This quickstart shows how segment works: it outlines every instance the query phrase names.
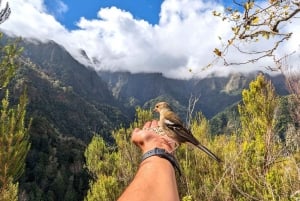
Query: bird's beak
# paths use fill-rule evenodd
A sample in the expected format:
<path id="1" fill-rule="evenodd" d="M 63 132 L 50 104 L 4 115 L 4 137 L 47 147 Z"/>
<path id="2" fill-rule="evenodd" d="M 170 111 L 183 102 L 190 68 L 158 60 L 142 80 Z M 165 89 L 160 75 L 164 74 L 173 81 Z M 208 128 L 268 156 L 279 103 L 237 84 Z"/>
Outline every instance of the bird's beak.
<path id="1" fill-rule="evenodd" d="M 155 108 L 151 111 L 154 112 L 158 112 L 156 108 Z"/>

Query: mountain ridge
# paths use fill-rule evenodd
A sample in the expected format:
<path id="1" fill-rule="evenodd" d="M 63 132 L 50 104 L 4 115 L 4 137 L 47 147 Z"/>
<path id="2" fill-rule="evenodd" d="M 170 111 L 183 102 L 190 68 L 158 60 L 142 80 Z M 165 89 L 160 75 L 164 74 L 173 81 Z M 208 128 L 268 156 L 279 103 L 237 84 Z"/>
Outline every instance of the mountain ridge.
<path id="1" fill-rule="evenodd" d="M 194 111 L 202 111 L 207 118 L 211 118 L 228 106 L 238 102 L 241 97 L 240 93 L 255 76 L 254 72 L 251 78 L 244 75 L 235 74 L 230 77 L 210 77 L 203 79 L 180 80 L 165 77 L 160 73 L 105 72 L 105 71 L 98 72 L 81 64 L 76 60 L 62 47 L 53 42 L 45 43 L 22 40 L 19 45 L 24 47 L 21 64 L 16 76 L 10 85 L 12 101 L 18 97 L 22 89 L 22 83 L 26 85 L 29 101 L 26 114 L 33 119 L 30 135 L 31 149 L 26 160 L 26 170 L 20 182 L 21 193 L 29 200 L 82 200 L 88 187 L 88 174 L 84 166 L 84 151 L 86 146 L 95 134 L 101 135 L 108 144 L 114 145 L 111 136 L 111 132 L 121 126 L 127 127 L 135 118 L 135 107 L 140 106 L 148 110 L 158 101 L 164 100 L 170 102 L 177 112 L 184 118 L 186 114 L 188 103 L 191 97 L 199 98 Z M 277 84 L 276 88 L 280 86 L 279 92 L 283 94 L 287 91 L 282 83 L 282 78 L 272 78 Z"/>
<path id="2" fill-rule="evenodd" d="M 241 99 L 241 93 L 243 89 L 247 88 L 249 84 L 260 72 L 254 72 L 246 74 L 238 73 L 231 74 L 226 77 L 211 77 L 185 80 L 166 78 L 160 73 L 140 73 L 120 72 L 98 71 L 99 76 L 106 82 L 114 97 L 128 106 L 133 107 L 139 105 L 145 108 L 153 106 L 153 103 L 149 105 L 149 102 L 152 102 L 157 99 L 157 101 L 161 100 L 165 97 L 171 101 L 178 101 L 180 106 L 186 110 L 190 97 L 199 98 L 199 100 L 195 108 L 195 111 L 202 111 L 206 117 L 211 118 L 219 112 Z M 272 76 L 265 74 L 266 77 L 275 83 L 275 87 L 279 95 L 285 95 L 289 93 L 284 84 L 284 78 L 282 75 Z"/>

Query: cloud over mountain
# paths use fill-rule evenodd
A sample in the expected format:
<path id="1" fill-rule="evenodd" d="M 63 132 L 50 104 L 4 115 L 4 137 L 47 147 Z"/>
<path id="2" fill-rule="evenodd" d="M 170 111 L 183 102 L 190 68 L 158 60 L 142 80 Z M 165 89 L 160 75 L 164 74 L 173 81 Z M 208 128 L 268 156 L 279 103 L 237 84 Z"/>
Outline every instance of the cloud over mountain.
<path id="1" fill-rule="evenodd" d="M 49 40 L 53 40 L 64 47 L 79 61 L 87 65 L 90 65 L 97 69 L 114 70 L 125 70 L 133 72 L 161 72 L 168 77 L 187 78 L 194 75 L 202 76 L 216 70 L 222 73 L 233 70 L 233 67 L 225 67 L 220 63 L 208 70 L 202 71 L 203 67 L 213 60 L 214 56 L 213 49 L 221 45 L 220 41 L 217 37 L 227 38 L 231 33 L 231 25 L 213 16 L 211 11 L 216 10 L 222 11 L 224 9 L 222 5 L 213 1 L 191 0 L 165 0 L 161 6 L 160 19 L 158 24 L 153 25 L 141 19 L 135 19 L 132 14 L 116 7 L 102 8 L 98 11 L 97 18 L 93 19 L 86 19 L 83 15 L 77 23 L 77 29 L 73 30 L 69 30 L 57 21 L 54 16 L 53 12 L 48 11 L 43 0 L 9 0 L 12 11 L 12 13 L 8 21 L 2 24 L 0 28 L 6 33 L 27 38 L 33 38 L 45 42 Z M 298 51 L 293 60 L 299 59 L 299 51 L 300 38 L 295 36 L 300 34 L 300 30 L 299 23 L 287 24 L 284 29 L 294 30 L 293 38 L 280 48 L 278 54 L 285 54 L 292 51 Z M 61 9 L 59 12 L 63 15 L 63 12 L 68 12 L 68 7 L 62 1 L 56 0 Z M 268 60 L 263 63 L 247 67 L 245 70 L 253 69 L 268 65 Z M 84 50 L 86 54 L 93 62 L 88 63 L 80 53 L 80 50 Z M 254 48 L 265 47 L 268 42 L 256 43 Z M 232 52 L 232 59 L 239 57 L 237 52 Z M 188 72 L 191 68 L 193 73 Z"/>

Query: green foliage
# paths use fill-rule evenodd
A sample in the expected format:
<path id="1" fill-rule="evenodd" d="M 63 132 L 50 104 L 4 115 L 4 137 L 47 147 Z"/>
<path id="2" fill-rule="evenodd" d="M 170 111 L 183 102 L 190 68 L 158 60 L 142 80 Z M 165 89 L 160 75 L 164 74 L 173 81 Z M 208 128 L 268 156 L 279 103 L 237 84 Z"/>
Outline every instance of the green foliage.
<path id="1" fill-rule="evenodd" d="M 28 117 L 32 117 L 29 140 L 31 144 L 30 150 L 27 154 L 25 172 L 19 180 L 20 193 L 28 200 L 32 201 L 51 200 L 82 200 L 88 188 L 89 175 L 83 166 L 84 162 L 84 151 L 86 147 L 86 143 L 90 141 L 94 132 L 99 132 L 106 141 L 112 144 L 111 130 L 121 124 L 127 125 L 126 117 L 120 111 L 112 100 L 104 84 L 94 71 L 87 69 L 74 60 L 67 52 L 55 45 L 49 45 L 47 49 L 35 49 L 26 42 L 21 40 L 20 44 L 26 48 L 21 57 L 16 61 L 20 61 L 20 65 L 16 70 L 15 75 L 11 80 L 7 86 L 10 92 L 10 105 L 15 105 L 22 90 L 22 84 L 26 84 L 28 98 L 29 100 L 26 113 Z M 27 56 L 33 54 L 40 60 L 33 59 L 34 63 Z M 49 59 L 50 52 L 55 63 L 50 62 Z M 6 41 L 1 42 L 5 45 L 8 40 L 6 36 Z M 109 99 L 109 104 L 103 100 L 104 99 Z M 5 93 L 1 91 L 0 96 Z M 39 52 L 42 54 L 35 54 Z"/>
<path id="2" fill-rule="evenodd" d="M 97 178 L 97 176 L 103 173 L 107 175 L 109 175 L 113 174 L 114 169 L 114 165 L 116 162 L 117 164 L 119 159 L 115 152 L 113 152 L 108 148 L 103 139 L 101 136 L 95 135 L 87 148 L 85 152 L 86 164 L 87 167 L 93 178 Z"/>
<path id="3" fill-rule="evenodd" d="M 274 163 L 276 159 L 274 157 L 281 149 L 276 141 L 278 140 L 278 136 L 275 135 L 276 120 L 276 110 L 278 106 L 279 100 L 274 91 L 274 87 L 272 86 L 271 82 L 266 81 L 263 75 L 259 75 L 255 81 L 251 82 L 249 90 L 243 90 L 243 105 L 239 105 L 239 112 L 241 116 L 242 133 L 243 141 L 243 151 L 248 153 L 248 160 L 250 164 L 254 161 L 263 164 L 263 171 L 267 171 L 270 165 Z"/>
<path id="4" fill-rule="evenodd" d="M 32 120 L 30 135 L 31 148 L 27 157 L 25 174 L 21 177 L 20 184 L 20 188 L 24 193 L 28 200 L 33 201 L 42 201 L 46 200 L 50 201 L 67 200 L 82 200 L 88 187 L 88 181 L 90 178 L 83 166 L 84 157 L 83 154 L 85 148 L 85 144 L 81 140 L 71 137 L 64 136 L 45 118 L 37 117 Z"/>
<path id="5" fill-rule="evenodd" d="M 14 201 L 18 200 L 18 183 L 13 183 L 12 180 L 9 180 L 6 186 L 2 188 L 0 188 L 0 201 Z"/>
<path id="6" fill-rule="evenodd" d="M 0 187 L 4 186 L 8 183 L 8 179 L 11 178 L 15 181 L 20 177 L 24 170 L 25 164 L 25 159 L 30 147 L 28 140 L 28 128 L 26 128 L 24 123 L 25 113 L 25 108 L 27 103 L 27 99 L 24 93 L 20 98 L 20 102 L 16 109 L 9 109 L 9 100 L 8 91 L 6 91 L 6 95 L 2 102 L 2 108 L 0 112 Z"/>
<path id="7" fill-rule="evenodd" d="M 239 128 L 240 128 L 240 121 L 239 117 L 237 104 L 235 104 L 233 105 L 228 107 L 223 111 L 214 116 L 210 121 L 209 121 L 211 129 L 211 133 L 215 135 L 220 134 L 226 133 L 230 134 L 233 133 L 237 133 Z"/>
<path id="8" fill-rule="evenodd" d="M 273 129 L 276 123 L 275 114 L 275 110 L 278 105 L 278 98 L 275 93 L 275 90 L 271 83 L 271 82 L 266 81 L 263 75 L 258 75 L 255 81 L 251 82 L 249 90 L 243 90 L 242 95 L 243 105 L 239 105 L 239 112 L 241 116 L 242 127 L 244 131 L 243 130 L 244 135 L 250 138 L 256 135 L 261 135 L 268 130 Z M 254 131 L 259 132 L 261 133 L 254 133 Z"/>
<path id="9" fill-rule="evenodd" d="M 116 143 L 116 147 L 108 147 L 101 136 L 97 135 L 94 136 L 91 142 L 86 149 L 85 154 L 86 162 L 86 166 L 93 178 L 93 179 L 90 183 L 90 188 L 85 199 L 86 201 L 97 200 L 115 201 L 123 190 L 129 183 L 133 177 L 137 169 L 140 158 L 140 152 L 130 140 L 133 129 L 137 127 L 141 127 L 144 123 L 152 118 L 152 112 L 136 108 L 136 121 L 131 124 L 129 128 L 121 128 L 113 133 L 113 136 Z"/>
<path id="10" fill-rule="evenodd" d="M 16 61 L 17 56 L 21 53 L 23 49 L 19 47 L 18 48 L 17 41 L 16 42 L 3 46 L 0 47 L 0 89 L 1 89 L 7 86 L 7 85 L 13 76 L 14 76 L 17 65 Z M 0 33 L 0 39 L 2 39 L 3 35 L 4 34 Z"/>
<path id="11" fill-rule="evenodd" d="M 30 144 L 28 140 L 29 136 L 28 129 L 31 125 L 25 126 L 25 120 L 27 101 L 26 91 L 19 98 L 19 103 L 16 107 L 10 106 L 9 91 L 5 90 L 0 107 L 0 195 L 1 193 L 0 200 L 17 200 L 18 188 L 18 180 L 24 171 L 25 167 L 25 160 L 30 147 Z M 3 90 L 8 84 L 10 80 L 14 75 L 17 67 L 16 60 L 22 50 L 17 47 L 16 43 L 13 43 L 0 48 L 0 89 Z M 0 37 L 2 37 L 2 33 Z"/>
<path id="12" fill-rule="evenodd" d="M 117 181 L 115 177 L 101 174 L 97 177 L 99 178 L 92 184 L 91 188 L 88 192 L 87 196 L 85 200 L 90 201 L 104 200 L 109 201 L 113 201 L 117 200 L 117 197 L 116 197 L 120 192 L 119 185 L 119 181 Z"/>
<path id="13" fill-rule="evenodd" d="M 238 152 L 236 160 L 237 164 L 232 164 L 230 167 L 233 171 L 230 176 L 235 190 L 240 194 L 236 196 L 240 199 L 267 200 L 287 200 L 291 196 L 290 192 L 292 192 L 299 187 L 299 182 L 297 182 L 297 167 L 291 158 L 283 155 L 283 144 L 280 140 L 276 127 L 278 120 L 277 112 L 279 104 L 279 100 L 271 83 L 265 79 L 263 75 L 258 75 L 256 79 L 249 84 L 249 89 L 243 91 L 243 102 L 239 107 L 242 128 L 240 134 L 237 138 L 239 142 L 237 149 Z"/>
<path id="14" fill-rule="evenodd" d="M 224 177 L 225 164 L 219 164 L 212 160 L 203 152 L 196 148 L 184 145 L 177 150 L 176 154 L 183 170 L 183 176 L 178 181 L 180 196 L 186 199 L 187 197 L 191 200 L 226 200 L 233 197 L 228 191 L 230 187 Z M 200 139 L 200 142 L 219 156 L 226 163 L 227 161 L 224 149 L 228 148 L 228 152 L 235 143 L 230 141 L 231 136 L 221 135 L 213 137 L 211 136 L 209 122 L 201 113 L 198 113 L 192 122 L 191 127 L 193 133 L 197 139 Z"/>
<path id="15" fill-rule="evenodd" d="M 216 201 L 231 200 L 295 200 L 298 195 L 297 192 L 300 187 L 298 166 L 299 160 L 299 151 L 288 156 L 283 154 L 284 143 L 279 139 L 276 127 L 278 118 L 277 112 L 278 100 L 271 83 L 265 80 L 264 76 L 260 75 L 250 83 L 249 89 L 243 91 L 243 102 L 238 106 L 241 122 L 241 128 L 234 133 L 226 133 L 212 137 L 210 123 L 200 112 L 195 116 L 191 123 L 191 129 L 194 135 L 207 147 L 223 159 L 224 163 L 218 164 L 202 152 L 195 148 L 184 144 L 176 150 L 176 156 L 182 168 L 183 176 L 177 178 L 180 196 L 183 201 L 212 200 Z M 133 128 L 142 126 L 145 121 L 152 118 L 149 112 L 137 108 L 137 119 L 128 129 L 122 128 L 112 134 L 116 142 L 116 147 L 108 147 L 100 136 L 95 136 L 86 150 L 87 167 L 94 177 L 90 184 L 90 189 L 85 200 L 115 200 L 126 187 L 133 177 L 140 160 L 140 153 L 130 140 L 130 135 Z"/>

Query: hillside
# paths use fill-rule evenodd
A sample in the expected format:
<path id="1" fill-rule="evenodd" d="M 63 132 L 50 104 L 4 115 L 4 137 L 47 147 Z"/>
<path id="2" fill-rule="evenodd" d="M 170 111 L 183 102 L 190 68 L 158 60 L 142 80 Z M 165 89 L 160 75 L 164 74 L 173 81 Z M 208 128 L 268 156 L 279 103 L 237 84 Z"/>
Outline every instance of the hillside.
<path id="1" fill-rule="evenodd" d="M 24 86 L 26 86 L 29 102 L 27 109 L 27 116 L 33 119 L 30 134 L 31 149 L 27 157 L 25 173 L 21 179 L 20 186 L 22 193 L 30 200 L 82 200 L 87 188 L 89 178 L 84 166 L 84 160 L 83 153 L 87 144 L 95 133 L 102 135 L 109 143 L 112 143 L 111 132 L 119 126 L 128 124 L 129 120 L 125 112 L 121 112 L 123 106 L 114 99 L 107 86 L 101 79 L 96 72 L 80 64 L 69 55 L 63 48 L 52 42 L 44 44 L 42 43 L 31 43 L 23 40 L 20 45 L 24 48 L 21 65 L 14 80 L 11 83 L 11 99 L 13 103 L 21 92 Z"/>
<path id="2" fill-rule="evenodd" d="M 254 79 L 258 72 L 249 73 L 244 75 L 239 73 L 233 74 L 226 77 L 214 77 L 214 76 L 201 79 L 182 80 L 167 78 L 160 73 L 135 73 L 135 74 L 128 72 L 107 72 L 100 71 L 98 73 L 102 79 L 106 82 L 108 86 L 115 98 L 122 102 L 127 106 L 134 106 L 138 105 L 143 106 L 148 109 L 149 107 L 153 106 L 156 101 L 161 100 L 167 100 L 173 102 L 177 109 L 183 117 L 186 115 L 186 109 L 188 105 L 188 101 L 191 96 L 200 98 L 196 106 L 194 111 L 202 111 L 207 118 L 211 118 L 229 106 L 237 102 L 241 99 L 241 93 L 243 89 L 248 87 L 249 83 Z M 283 76 L 279 75 L 273 77 L 266 75 L 274 84 L 278 94 L 283 95 L 289 94 L 285 86 Z"/>
<path id="3" fill-rule="evenodd" d="M 47 43 L 33 42 L 22 40 L 19 45 L 24 47 L 20 68 L 11 84 L 11 101 L 14 102 L 26 85 L 29 102 L 27 109 L 27 116 L 33 120 L 30 132 L 31 149 L 27 157 L 25 173 L 20 182 L 21 194 L 28 200 L 82 200 L 88 187 L 88 174 L 84 167 L 84 151 L 92 136 L 96 133 L 100 134 L 110 145 L 114 143 L 111 136 L 111 131 L 134 120 L 134 112 L 136 105 L 149 109 L 159 100 L 165 100 L 170 102 L 184 119 L 189 99 L 192 95 L 199 98 L 195 111 L 202 111 L 207 118 L 211 118 L 221 112 L 229 106 L 239 101 L 241 96 L 241 91 L 254 78 L 255 74 L 244 75 L 240 74 L 233 74 L 228 77 L 211 77 L 203 79 L 181 80 L 166 78 L 160 73 L 140 73 L 134 74 L 127 72 L 98 72 L 77 62 L 69 53 L 60 46 L 51 41 Z M 287 94 L 281 77 L 272 77 L 279 94 Z"/>

